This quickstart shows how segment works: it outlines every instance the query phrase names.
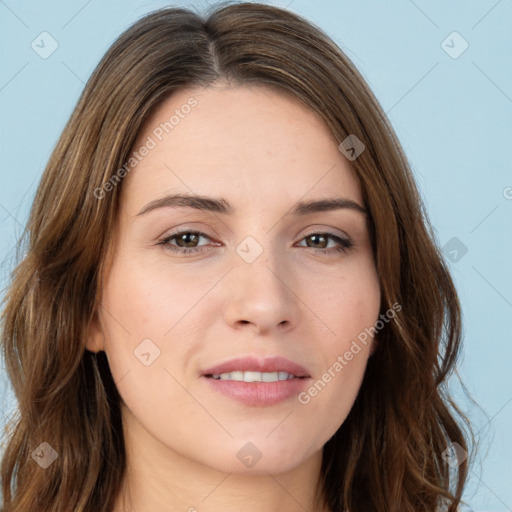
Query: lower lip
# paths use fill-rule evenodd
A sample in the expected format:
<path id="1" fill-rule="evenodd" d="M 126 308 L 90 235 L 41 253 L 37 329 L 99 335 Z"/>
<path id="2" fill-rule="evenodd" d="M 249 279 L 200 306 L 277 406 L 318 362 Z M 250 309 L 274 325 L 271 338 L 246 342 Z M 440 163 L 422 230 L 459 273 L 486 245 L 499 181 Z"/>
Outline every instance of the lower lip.
<path id="1" fill-rule="evenodd" d="M 250 382 L 226 380 L 221 380 L 203 376 L 201 377 L 207 380 L 214 390 L 219 392 L 244 404 L 254 406 L 270 406 L 284 401 L 296 396 L 303 391 L 310 379 L 311 378 L 296 378 L 287 380 L 271 382 Z"/>

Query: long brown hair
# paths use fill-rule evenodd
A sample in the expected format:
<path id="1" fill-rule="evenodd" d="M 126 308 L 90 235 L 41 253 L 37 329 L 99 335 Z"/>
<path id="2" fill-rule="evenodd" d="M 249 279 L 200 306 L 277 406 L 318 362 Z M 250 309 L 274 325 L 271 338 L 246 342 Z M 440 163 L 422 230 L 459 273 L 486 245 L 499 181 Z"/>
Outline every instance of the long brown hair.
<path id="1" fill-rule="evenodd" d="M 369 217 L 369 230 L 382 293 L 381 313 L 398 303 L 402 306 L 400 314 L 378 333 L 378 347 L 368 363 L 361 389 L 348 417 L 325 446 L 317 501 L 334 512 L 434 511 L 443 498 L 454 512 L 463 492 L 471 456 L 455 468 L 446 463 L 445 451 L 452 442 L 467 452 L 472 427 L 447 392 L 447 379 L 455 368 L 462 340 L 461 311 L 456 290 L 439 249 L 405 155 L 389 122 L 367 84 L 348 58 L 322 31 L 298 15 L 276 7 L 253 3 L 235 3 L 216 7 L 204 17 L 183 8 L 165 8 L 144 16 L 114 42 L 91 76 L 53 152 L 41 180 L 21 243 L 27 242 L 26 253 L 14 271 L 3 310 L 2 350 L 19 407 L 11 422 L 1 466 L 3 512 L 111 512 L 125 472 L 125 456 L 119 396 L 104 353 L 93 354 L 84 348 L 89 325 L 98 308 L 123 182 L 119 179 L 106 190 L 105 184 L 126 164 L 136 137 L 151 112 L 172 93 L 185 87 L 206 87 L 221 80 L 234 84 L 265 84 L 298 98 L 324 120 L 339 144 L 352 134 L 365 144 L 365 151 L 349 162 L 360 181 Z M 45 468 L 36 463 L 37 456 L 51 457 L 56 451 L 56 459 Z"/>

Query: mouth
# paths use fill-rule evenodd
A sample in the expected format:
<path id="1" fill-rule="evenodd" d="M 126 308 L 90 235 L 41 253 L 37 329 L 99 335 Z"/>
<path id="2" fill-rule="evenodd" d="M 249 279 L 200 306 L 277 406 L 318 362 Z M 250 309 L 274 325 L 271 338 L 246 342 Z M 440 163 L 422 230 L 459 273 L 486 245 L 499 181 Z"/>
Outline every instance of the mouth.
<path id="1" fill-rule="evenodd" d="M 274 372 L 239 371 L 228 372 L 217 374 L 206 374 L 205 377 L 217 380 L 225 380 L 243 382 L 274 382 L 295 379 L 303 379 L 307 377 L 303 376 L 301 377 L 284 371 Z"/>
<path id="2" fill-rule="evenodd" d="M 208 383 L 213 391 L 220 393 L 229 398 L 250 406 L 271 406 L 294 398 L 306 387 L 311 379 L 309 372 L 301 365 L 282 357 L 274 357 L 265 359 L 250 356 L 234 359 L 217 365 L 202 372 L 200 376 Z"/>
<path id="3" fill-rule="evenodd" d="M 253 356 L 244 356 L 230 360 L 209 368 L 200 373 L 204 376 L 218 380 L 229 380 L 249 382 L 274 382 L 284 380 L 290 380 L 296 378 L 303 378 L 310 377 L 309 372 L 301 365 L 281 356 L 277 356 L 268 358 L 260 358 Z"/>

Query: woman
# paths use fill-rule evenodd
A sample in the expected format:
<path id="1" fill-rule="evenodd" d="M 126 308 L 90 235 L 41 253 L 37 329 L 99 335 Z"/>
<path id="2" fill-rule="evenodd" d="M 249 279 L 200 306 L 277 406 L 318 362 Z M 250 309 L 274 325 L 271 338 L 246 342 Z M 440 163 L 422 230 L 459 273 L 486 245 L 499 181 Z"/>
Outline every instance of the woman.
<path id="1" fill-rule="evenodd" d="M 461 315 L 456 290 L 441 256 L 407 162 L 389 122 L 364 80 L 340 49 L 316 27 L 291 12 L 271 6 L 244 3 L 215 8 L 204 20 L 191 11 L 171 7 L 149 14 L 123 33 L 107 52 L 90 79 L 50 159 L 37 192 L 27 227 L 29 249 L 14 273 L 3 316 L 2 350 L 20 407 L 2 461 L 3 511 L 123 511 L 218 510 L 339 512 L 457 510 L 467 476 L 469 436 L 461 427 L 469 424 L 448 395 L 445 381 L 453 370 L 461 345 Z"/>

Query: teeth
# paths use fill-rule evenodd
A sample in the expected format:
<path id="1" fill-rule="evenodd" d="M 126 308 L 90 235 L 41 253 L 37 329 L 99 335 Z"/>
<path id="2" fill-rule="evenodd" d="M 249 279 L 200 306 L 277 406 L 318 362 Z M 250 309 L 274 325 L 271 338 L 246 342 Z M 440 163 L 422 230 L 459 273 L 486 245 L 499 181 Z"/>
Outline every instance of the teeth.
<path id="1" fill-rule="evenodd" d="M 212 377 L 217 380 L 226 380 L 250 382 L 274 382 L 296 378 L 293 374 L 289 374 L 286 372 L 275 372 L 236 371 L 228 373 L 216 374 L 212 375 Z"/>

